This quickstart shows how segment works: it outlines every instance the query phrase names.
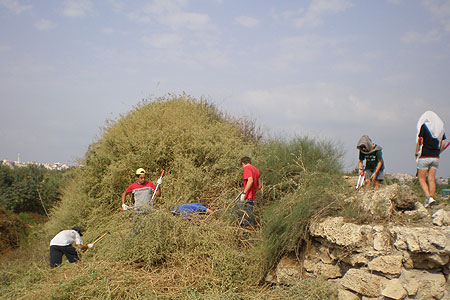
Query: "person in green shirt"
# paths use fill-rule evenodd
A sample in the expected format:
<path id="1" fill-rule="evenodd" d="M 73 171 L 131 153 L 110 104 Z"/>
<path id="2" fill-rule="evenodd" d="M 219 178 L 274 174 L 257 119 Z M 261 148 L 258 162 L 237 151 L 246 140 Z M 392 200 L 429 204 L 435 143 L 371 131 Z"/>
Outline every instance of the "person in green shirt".
<path id="1" fill-rule="evenodd" d="M 382 147 L 373 143 L 367 135 L 363 135 L 356 146 L 359 151 L 359 174 L 362 175 L 366 173 L 364 180 L 367 188 L 368 188 L 372 182 L 374 187 L 376 190 L 379 186 L 380 182 L 384 181 L 384 161 L 382 155 Z M 365 168 L 363 168 L 363 161 L 366 160 Z"/>

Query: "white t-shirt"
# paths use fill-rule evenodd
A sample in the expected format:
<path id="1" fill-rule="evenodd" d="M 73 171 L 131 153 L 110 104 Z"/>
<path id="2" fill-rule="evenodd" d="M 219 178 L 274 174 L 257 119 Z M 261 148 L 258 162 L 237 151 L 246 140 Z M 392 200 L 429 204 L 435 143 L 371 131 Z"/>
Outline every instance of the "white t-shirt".
<path id="1" fill-rule="evenodd" d="M 51 240 L 50 245 L 51 246 L 55 245 L 58 246 L 66 246 L 70 245 L 74 242 L 78 245 L 83 244 L 80 234 L 76 231 L 71 229 L 72 230 L 64 230 L 60 232 Z"/>
<path id="2" fill-rule="evenodd" d="M 154 191 L 152 188 L 147 186 L 142 188 L 135 189 L 132 191 L 134 195 L 135 201 L 135 208 L 138 209 L 148 205 L 152 208 L 153 208 L 153 204 L 151 199 Z"/>

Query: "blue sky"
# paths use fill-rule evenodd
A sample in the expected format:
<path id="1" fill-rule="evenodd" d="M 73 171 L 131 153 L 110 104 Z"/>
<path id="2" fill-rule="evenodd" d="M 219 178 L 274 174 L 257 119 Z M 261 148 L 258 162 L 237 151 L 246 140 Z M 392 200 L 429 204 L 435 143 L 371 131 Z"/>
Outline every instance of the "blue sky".
<path id="1" fill-rule="evenodd" d="M 205 97 L 225 111 L 237 117 L 245 116 L 255 120 L 268 135 L 296 136 L 309 135 L 335 141 L 346 151 L 345 168 L 351 169 L 357 166 L 356 143 L 364 133 L 383 148 L 387 172 L 415 173 L 414 151 L 417 120 L 425 110 L 434 110 L 446 124 L 450 124 L 450 0 L 310 0 L 306 1 L 214 0 L 95 1 L 87 0 L 42 1 L 0 0 L 0 159 L 15 160 L 18 152 L 25 161 L 74 163 L 101 133 L 100 129 L 108 119 L 116 119 L 128 111 L 142 99 L 185 92 L 197 98 Z M 450 177 L 450 150 L 443 153 L 438 176 Z"/>

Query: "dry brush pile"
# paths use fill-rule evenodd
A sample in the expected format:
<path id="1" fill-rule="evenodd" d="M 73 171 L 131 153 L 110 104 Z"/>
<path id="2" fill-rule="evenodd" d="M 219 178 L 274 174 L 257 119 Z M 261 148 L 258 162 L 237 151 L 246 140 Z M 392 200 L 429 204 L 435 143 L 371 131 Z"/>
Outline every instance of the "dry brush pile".
<path id="1" fill-rule="evenodd" d="M 262 231 L 252 234 L 234 224 L 232 216 L 232 202 L 240 190 L 242 171 L 238 160 L 243 156 L 253 157 L 256 165 L 260 162 L 262 172 L 273 172 L 270 157 L 281 155 L 279 150 L 272 153 L 275 144 L 262 146 L 259 134 L 251 122 L 233 119 L 223 115 L 213 105 L 182 96 L 142 103 L 118 120 L 107 124 L 98 140 L 89 147 L 80 167 L 73 171 L 73 179 L 65 186 L 60 204 L 52 211 L 50 220 L 38 234 L 39 239 L 33 253 L 40 253 L 35 260 L 4 260 L 0 268 L 2 283 L 0 290 L 3 298 L 44 299 L 273 299 L 302 294 L 304 299 L 333 299 L 333 291 L 319 281 L 306 285 L 268 289 L 258 286 L 267 271 L 267 258 L 258 247 L 266 237 Z M 312 165 L 305 164 L 302 155 L 309 155 L 301 151 L 294 156 L 297 165 L 268 180 L 264 194 L 260 196 L 262 204 L 266 198 L 275 203 L 280 203 L 280 198 L 290 193 L 294 195 L 314 178 L 321 177 L 325 169 L 340 167 L 332 161 L 339 156 L 326 154 L 332 147 L 327 145 Z M 55 269 L 48 269 L 47 260 L 48 242 L 55 233 L 78 224 L 86 229 L 83 239 L 86 243 L 94 240 L 106 231 L 112 233 L 83 254 L 82 262 L 78 264 L 65 264 Z M 162 197 L 156 199 L 155 210 L 146 215 L 136 215 L 131 211 L 120 211 L 120 197 L 125 188 L 135 180 L 134 171 L 141 167 L 145 168 L 151 181 L 155 182 L 161 171 L 165 170 Z M 189 219 L 171 215 L 170 211 L 175 205 L 187 202 L 201 202 L 216 211 L 213 215 Z M 315 145 L 314 140 L 304 139 L 299 142 L 308 151 L 307 146 Z M 294 192 L 281 182 L 289 179 L 297 186 Z M 274 208 L 275 215 L 288 217 Z M 288 226 L 290 231 L 296 226 L 294 222 Z M 275 230 L 276 224 L 269 227 Z"/>

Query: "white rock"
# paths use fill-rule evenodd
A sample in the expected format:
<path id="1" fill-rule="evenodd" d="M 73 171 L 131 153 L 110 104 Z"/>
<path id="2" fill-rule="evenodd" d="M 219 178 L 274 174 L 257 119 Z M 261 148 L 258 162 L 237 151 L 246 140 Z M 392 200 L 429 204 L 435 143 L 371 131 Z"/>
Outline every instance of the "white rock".
<path id="1" fill-rule="evenodd" d="M 397 300 L 404 299 L 407 295 L 407 291 L 403 288 L 402 283 L 399 279 L 392 279 L 387 282 L 386 287 L 382 292 L 383 296 Z"/>
<path id="2" fill-rule="evenodd" d="M 360 297 L 352 292 L 347 290 L 339 289 L 338 292 L 338 300 L 360 300 Z"/>
<path id="3" fill-rule="evenodd" d="M 450 212 L 447 211 L 443 209 L 439 209 L 441 210 L 436 211 L 432 216 L 433 221 L 432 222 L 434 225 L 439 226 L 446 226 L 450 225 Z"/>
<path id="4" fill-rule="evenodd" d="M 276 281 L 279 283 L 290 283 L 299 280 L 301 277 L 301 268 L 297 260 L 287 257 L 283 257 L 279 263 L 276 269 L 275 273 Z"/>
<path id="5" fill-rule="evenodd" d="M 325 239 L 334 244 L 345 247 L 360 247 L 364 245 L 365 237 L 368 233 L 368 226 L 363 226 L 351 223 L 345 223 L 342 217 L 329 217 L 319 223 L 312 223 L 309 229 L 311 236 L 316 237 L 320 237 Z"/>
<path id="6" fill-rule="evenodd" d="M 409 288 L 413 291 L 414 287 L 409 287 L 408 286 L 409 283 L 414 280 L 419 284 L 419 287 L 416 294 L 414 299 L 426 300 L 437 299 L 441 299 L 444 295 L 445 288 L 445 284 L 446 280 L 443 274 L 439 272 L 432 272 L 424 270 L 403 270 L 401 277 L 399 278 L 402 282 L 404 286 L 408 288 L 408 294 L 409 292 Z"/>
<path id="7" fill-rule="evenodd" d="M 371 261 L 368 265 L 369 269 L 373 271 L 375 271 L 386 274 L 396 275 L 400 275 L 401 273 L 403 256 L 399 255 L 387 255 L 385 256 L 380 256 Z"/>
<path id="8" fill-rule="evenodd" d="M 340 284 L 347 289 L 358 293 L 365 296 L 372 297 L 379 297 L 381 294 L 381 292 L 384 288 L 387 280 L 383 277 L 376 275 L 370 273 L 365 270 L 359 269 L 350 269 L 344 276 L 340 281 Z"/>

